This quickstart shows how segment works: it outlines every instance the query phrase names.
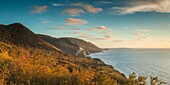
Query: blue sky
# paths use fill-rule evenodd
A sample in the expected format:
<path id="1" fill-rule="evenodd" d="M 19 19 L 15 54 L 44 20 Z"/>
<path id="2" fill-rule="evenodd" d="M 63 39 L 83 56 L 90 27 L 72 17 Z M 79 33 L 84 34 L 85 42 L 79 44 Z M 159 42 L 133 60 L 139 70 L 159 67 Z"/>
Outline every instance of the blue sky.
<path id="1" fill-rule="evenodd" d="M 1 0 L 0 7 L 1 12 L 0 15 L 0 24 L 9 24 L 17 22 L 21 23 L 28 27 L 29 29 L 38 34 L 44 34 L 49 35 L 55 37 L 73 37 L 80 38 L 93 43 L 100 47 L 119 48 L 119 47 L 138 48 L 170 48 L 170 38 L 169 40 L 170 34 L 170 0 Z"/>

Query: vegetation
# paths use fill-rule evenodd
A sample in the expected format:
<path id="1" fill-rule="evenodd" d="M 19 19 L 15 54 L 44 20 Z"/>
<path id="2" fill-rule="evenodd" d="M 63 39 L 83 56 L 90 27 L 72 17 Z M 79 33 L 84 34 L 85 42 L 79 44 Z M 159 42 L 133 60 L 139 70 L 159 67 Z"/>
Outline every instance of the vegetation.
<path id="1" fill-rule="evenodd" d="M 129 75 L 129 81 L 128 85 L 147 85 L 147 81 L 146 83 L 147 77 L 143 76 L 138 76 L 137 78 L 135 73 L 133 73 Z M 157 78 L 159 77 L 150 77 L 150 85 L 163 85 L 168 83 L 162 81 Z M 149 83 L 149 82 L 148 81 L 148 83 Z"/>
<path id="2" fill-rule="evenodd" d="M 118 85 L 122 82 L 117 81 L 120 79 L 122 80 L 126 80 L 126 78 L 119 74 L 115 74 L 118 72 L 113 70 L 110 66 L 103 66 L 106 65 L 102 62 L 98 60 L 93 60 L 90 58 L 80 58 L 72 56 L 67 54 L 63 54 L 62 52 L 48 51 L 47 50 L 31 48 L 27 49 L 10 44 L 5 44 L 7 43 L 0 42 L 0 85 L 29 85 Z M 109 74 L 113 73 L 115 77 L 114 78 Z M 108 75 L 108 70 L 113 71 L 109 73 Z"/>

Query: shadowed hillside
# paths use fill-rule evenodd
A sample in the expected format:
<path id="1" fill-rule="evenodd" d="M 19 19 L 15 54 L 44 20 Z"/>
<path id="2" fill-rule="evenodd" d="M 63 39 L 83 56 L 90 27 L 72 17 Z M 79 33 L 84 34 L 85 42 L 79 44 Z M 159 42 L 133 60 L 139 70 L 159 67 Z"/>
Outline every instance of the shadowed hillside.
<path id="1" fill-rule="evenodd" d="M 100 52 L 103 52 L 101 51 L 103 50 L 93 44 L 89 42 L 87 42 L 83 40 L 75 38 L 55 38 L 45 35 L 37 35 L 41 38 L 51 44 L 55 46 L 63 51 L 64 51 L 70 54 L 76 55 L 77 51 L 78 53 L 79 47 L 80 47 L 84 49 L 87 55 L 88 54 Z M 84 56 L 84 54 L 82 53 L 80 53 L 79 56 Z"/>
<path id="2" fill-rule="evenodd" d="M 0 41 L 6 42 L 7 43 L 14 44 L 18 46 L 23 46 L 28 48 L 31 47 L 40 48 L 41 50 L 41 48 L 45 49 L 54 50 L 58 49 L 56 48 L 43 40 L 37 36 L 31 31 L 26 27 L 19 23 L 13 23 L 15 24 L 5 25 L 0 25 Z"/>

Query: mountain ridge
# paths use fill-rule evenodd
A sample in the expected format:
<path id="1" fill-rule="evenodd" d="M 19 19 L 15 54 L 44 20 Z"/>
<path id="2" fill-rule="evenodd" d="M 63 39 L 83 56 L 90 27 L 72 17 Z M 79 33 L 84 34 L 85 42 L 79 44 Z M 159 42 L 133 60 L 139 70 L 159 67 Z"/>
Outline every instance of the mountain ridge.
<path id="1" fill-rule="evenodd" d="M 37 36 L 33 32 L 23 25 L 19 23 L 13 23 L 15 24 L 5 25 L 1 25 L 0 28 L 0 39 L 1 39 L 0 41 L 3 41 L 7 43 L 11 43 L 16 45 L 21 46 L 21 45 L 26 47 L 30 47 L 41 48 L 39 49 L 43 48 L 51 50 L 56 50 L 58 49 L 54 47 L 43 40 Z"/>
<path id="2" fill-rule="evenodd" d="M 84 49 L 85 53 L 88 55 L 93 53 L 102 52 L 102 49 L 91 43 L 83 40 L 81 39 L 71 37 L 67 37 L 57 38 L 46 35 L 41 34 L 37 34 L 39 37 L 51 44 L 55 46 L 63 51 L 64 51 L 70 54 L 77 55 L 75 54 L 79 51 L 79 47 L 80 48 Z M 82 52 L 80 52 L 79 56 L 84 56 L 82 57 L 87 56 Z"/>

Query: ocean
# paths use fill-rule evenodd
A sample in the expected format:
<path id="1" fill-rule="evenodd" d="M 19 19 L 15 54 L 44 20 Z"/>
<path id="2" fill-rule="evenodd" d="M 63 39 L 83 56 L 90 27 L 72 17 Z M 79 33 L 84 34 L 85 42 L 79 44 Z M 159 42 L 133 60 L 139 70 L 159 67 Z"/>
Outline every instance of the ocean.
<path id="1" fill-rule="evenodd" d="M 164 81 L 168 83 L 168 85 L 170 85 L 170 49 L 136 49 L 120 48 L 116 48 L 114 49 L 104 50 L 104 52 L 93 54 L 89 55 L 93 58 L 98 58 L 105 62 L 105 63 L 113 66 L 114 68 L 118 70 L 122 73 L 124 73 L 126 77 L 128 77 L 130 73 L 135 72 L 137 76 L 142 75 L 147 77 L 147 81 L 149 81 L 151 75 L 152 76 L 158 76 L 159 79 Z"/>

